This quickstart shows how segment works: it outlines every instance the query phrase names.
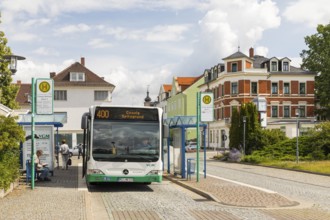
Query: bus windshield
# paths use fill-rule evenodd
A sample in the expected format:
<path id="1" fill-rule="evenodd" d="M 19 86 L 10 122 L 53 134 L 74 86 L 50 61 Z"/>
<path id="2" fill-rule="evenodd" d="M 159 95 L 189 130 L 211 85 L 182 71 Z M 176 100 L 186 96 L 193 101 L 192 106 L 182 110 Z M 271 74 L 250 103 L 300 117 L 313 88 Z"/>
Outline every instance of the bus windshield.
<path id="1" fill-rule="evenodd" d="M 109 121 L 99 120 L 95 119 L 93 127 L 93 146 L 92 155 L 95 161 L 128 162 L 154 162 L 159 160 L 160 156 L 160 139 L 159 123 L 154 121 L 141 122 L 133 121 Z"/>

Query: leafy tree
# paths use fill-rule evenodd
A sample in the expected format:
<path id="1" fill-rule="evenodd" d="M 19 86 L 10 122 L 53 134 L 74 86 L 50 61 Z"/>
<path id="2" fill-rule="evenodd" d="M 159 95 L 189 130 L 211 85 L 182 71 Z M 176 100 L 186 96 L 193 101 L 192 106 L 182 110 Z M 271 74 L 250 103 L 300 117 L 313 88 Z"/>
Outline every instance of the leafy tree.
<path id="1" fill-rule="evenodd" d="M 245 130 L 245 153 L 250 154 L 254 150 L 259 148 L 257 144 L 260 141 L 257 141 L 259 137 L 258 135 L 260 130 L 260 125 L 258 121 L 258 113 L 256 107 L 254 103 L 250 102 L 251 103 L 246 103 L 242 105 L 239 112 L 235 109 L 234 109 L 231 121 L 230 134 L 229 132 L 230 138 L 229 148 L 238 148 L 241 146 L 243 149 L 244 127 L 243 117 L 246 117 Z"/>
<path id="2" fill-rule="evenodd" d="M 329 121 L 318 124 L 314 127 L 316 128 L 311 130 L 305 135 L 309 137 L 309 143 L 307 147 L 306 151 L 309 150 L 308 153 L 311 153 L 316 151 L 320 152 L 325 156 L 330 155 L 330 123 Z"/>
<path id="3" fill-rule="evenodd" d="M 231 125 L 229 133 L 229 146 L 232 150 L 232 148 L 237 148 L 238 150 L 241 141 L 240 130 L 240 126 L 239 128 L 240 122 L 240 116 L 238 111 L 235 107 L 235 109 L 233 109 L 231 120 Z"/>
<path id="4" fill-rule="evenodd" d="M 12 84 L 12 81 L 11 72 L 8 68 L 8 62 L 5 62 L 1 61 L 0 64 L 0 83 L 1 87 L 0 94 L 0 103 L 8 107 L 13 109 L 18 108 L 18 104 L 15 100 L 18 90 L 18 86 Z M 0 31 L 0 58 L 6 55 L 8 55 L 12 54 L 10 49 L 7 45 L 7 40 L 3 31 Z"/>
<path id="5" fill-rule="evenodd" d="M 18 178 L 19 172 L 19 142 L 24 140 L 24 132 L 22 128 L 16 123 L 15 118 L 2 116 L 0 114 L 0 188 L 6 189 L 11 185 L 9 184 Z M 12 79 L 10 70 L 8 68 L 8 62 L 0 61 L 0 103 L 10 108 L 17 108 L 18 106 L 17 102 L 15 102 L 16 95 L 18 90 L 18 87 L 11 85 Z M 7 41 L 4 32 L 0 31 L 0 59 L 5 55 L 11 55 L 11 50 L 7 45 L 6 47 Z"/>
<path id="6" fill-rule="evenodd" d="M 300 55 L 302 59 L 302 67 L 314 72 L 318 73 L 318 75 L 315 79 L 315 89 L 316 96 L 319 100 L 321 108 L 315 112 L 324 118 L 330 119 L 330 24 L 326 25 L 318 25 L 317 30 L 318 33 L 305 37 L 305 42 L 309 49 L 303 50 Z"/>

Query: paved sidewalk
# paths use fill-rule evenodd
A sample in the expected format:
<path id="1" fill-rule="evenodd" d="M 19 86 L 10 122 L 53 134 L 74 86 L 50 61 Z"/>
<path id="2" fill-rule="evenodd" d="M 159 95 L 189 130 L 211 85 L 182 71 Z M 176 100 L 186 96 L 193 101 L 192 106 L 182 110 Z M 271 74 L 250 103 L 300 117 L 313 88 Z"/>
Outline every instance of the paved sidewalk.
<path id="1" fill-rule="evenodd" d="M 0 219 L 12 220 L 27 219 L 39 220 L 58 219 L 64 220 L 69 219 L 79 219 L 83 220 L 87 219 L 87 215 L 85 202 L 87 195 L 87 190 L 78 190 L 78 163 L 82 162 L 75 157 L 72 157 L 73 166 L 70 166 L 68 170 L 64 170 L 55 168 L 54 172 L 54 176 L 50 176 L 51 181 L 45 182 L 36 181 L 34 190 L 32 190 L 30 184 L 26 185 L 25 179 L 22 179 L 19 186 L 11 193 L 4 198 L 0 200 Z"/>

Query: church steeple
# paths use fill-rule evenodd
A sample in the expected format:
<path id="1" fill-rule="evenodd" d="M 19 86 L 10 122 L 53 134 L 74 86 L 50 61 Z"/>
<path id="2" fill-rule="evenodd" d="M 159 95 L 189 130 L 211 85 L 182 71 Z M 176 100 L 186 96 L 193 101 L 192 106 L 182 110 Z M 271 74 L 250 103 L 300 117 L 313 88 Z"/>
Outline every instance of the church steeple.
<path id="1" fill-rule="evenodd" d="M 150 106 L 151 98 L 149 96 L 149 86 L 148 84 L 147 91 L 147 95 L 145 99 L 144 98 L 145 103 L 144 101 L 144 106 Z"/>

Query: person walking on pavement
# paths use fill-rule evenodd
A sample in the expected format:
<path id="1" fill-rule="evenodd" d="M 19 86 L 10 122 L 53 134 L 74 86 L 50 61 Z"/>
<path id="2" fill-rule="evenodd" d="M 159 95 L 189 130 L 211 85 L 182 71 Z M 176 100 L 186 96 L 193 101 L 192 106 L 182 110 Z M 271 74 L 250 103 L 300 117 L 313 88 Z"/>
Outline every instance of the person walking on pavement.
<path id="1" fill-rule="evenodd" d="M 62 156 L 62 170 L 66 169 L 67 170 L 68 168 L 68 164 L 67 164 L 69 157 L 69 147 L 66 143 L 66 140 L 64 139 L 63 138 L 62 143 L 60 147 L 60 151 Z"/>
<path id="2" fill-rule="evenodd" d="M 78 159 L 80 159 L 80 155 L 82 155 L 82 144 L 79 144 L 78 147 Z"/>

